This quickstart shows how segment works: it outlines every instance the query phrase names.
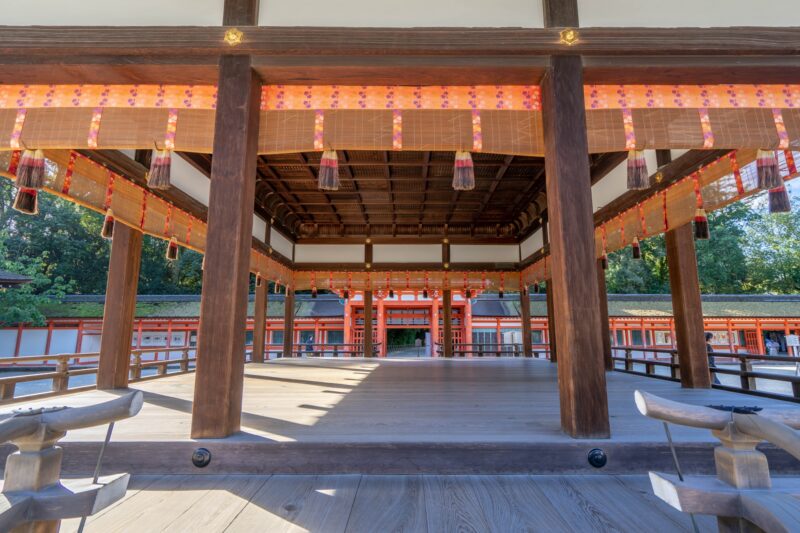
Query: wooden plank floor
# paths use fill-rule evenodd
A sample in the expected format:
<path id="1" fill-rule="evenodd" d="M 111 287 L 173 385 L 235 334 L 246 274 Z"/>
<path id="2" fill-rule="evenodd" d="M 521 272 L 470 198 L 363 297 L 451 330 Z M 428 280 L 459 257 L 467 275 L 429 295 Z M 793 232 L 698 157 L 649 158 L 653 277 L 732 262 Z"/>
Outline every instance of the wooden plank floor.
<path id="1" fill-rule="evenodd" d="M 560 431 L 559 406 L 555 365 L 543 360 L 486 358 L 466 360 L 346 360 L 316 359 L 278 360 L 263 364 L 248 364 L 245 368 L 242 432 L 227 440 L 248 442 L 355 443 L 496 443 L 575 442 Z M 641 416 L 634 407 L 633 392 L 637 388 L 677 400 L 700 404 L 727 403 L 795 408 L 794 404 L 715 390 L 682 389 L 672 382 L 611 372 L 607 374 L 612 436 L 611 442 L 664 442 L 661 424 Z M 138 383 L 134 388 L 144 391 L 146 404 L 139 415 L 116 425 L 113 442 L 189 442 L 194 375 L 189 374 Z M 112 392 L 92 391 L 34 402 L 24 405 L 86 405 L 114 397 Z M 713 442 L 708 431 L 675 426 L 673 436 L 681 442 Z M 66 441 L 102 441 L 106 428 L 100 427 L 70 432 Z"/>
<path id="2" fill-rule="evenodd" d="M 586 531 L 665 532 L 692 531 L 689 517 L 669 507 L 653 496 L 646 476 L 371 476 L 349 475 L 317 476 L 280 475 L 266 476 L 134 476 L 126 498 L 87 520 L 86 532 L 146 532 L 169 531 L 237 532 L 263 531 L 278 532 L 414 532 L 481 531 L 506 533 L 520 531 Z M 712 517 L 696 516 L 701 531 L 716 531 L 715 521 Z M 67 520 L 62 525 L 62 532 L 76 532 L 79 520 Z"/>

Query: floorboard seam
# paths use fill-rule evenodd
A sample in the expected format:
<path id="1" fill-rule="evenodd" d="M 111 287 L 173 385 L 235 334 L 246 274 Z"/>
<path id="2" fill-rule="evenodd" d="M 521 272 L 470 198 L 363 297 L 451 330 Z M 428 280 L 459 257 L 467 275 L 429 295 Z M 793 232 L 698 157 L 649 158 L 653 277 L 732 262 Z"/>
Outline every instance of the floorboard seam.
<path id="1" fill-rule="evenodd" d="M 239 511 L 225 527 L 222 531 L 222 533 L 225 533 L 238 518 L 245 509 L 250 505 L 257 494 L 261 491 L 272 476 L 273 475 L 267 475 L 266 478 L 258 488 L 253 491 L 253 493 L 242 508 Z"/>
<path id="2" fill-rule="evenodd" d="M 354 497 L 351 503 L 351 507 L 348 514 L 347 520 L 343 529 L 343 533 L 347 531 L 349 526 L 350 520 L 351 520 L 356 501 L 358 497 L 359 492 L 361 483 L 365 475 L 360 475 L 357 487 L 355 492 Z"/>

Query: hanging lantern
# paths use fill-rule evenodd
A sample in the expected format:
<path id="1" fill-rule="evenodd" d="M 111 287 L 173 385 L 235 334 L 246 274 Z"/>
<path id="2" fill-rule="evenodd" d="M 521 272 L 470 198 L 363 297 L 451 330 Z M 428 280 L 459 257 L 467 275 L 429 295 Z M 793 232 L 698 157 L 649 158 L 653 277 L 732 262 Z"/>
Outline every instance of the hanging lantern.
<path id="1" fill-rule="evenodd" d="M 335 191 L 339 189 L 340 181 L 339 182 L 338 156 L 336 150 L 325 150 L 322 155 L 318 175 L 318 188 L 321 190 L 328 190 Z"/>
<path id="2" fill-rule="evenodd" d="M 606 253 L 604 253 L 601 257 L 601 266 L 602 270 L 607 270 L 608 268 L 608 257 Z"/>
<path id="3" fill-rule="evenodd" d="M 710 238 L 710 232 L 708 219 L 705 210 L 702 208 L 698 208 L 695 214 L 694 221 L 695 239 L 702 240 L 706 240 Z"/>
<path id="4" fill-rule="evenodd" d="M 641 252 L 640 245 L 638 237 L 634 237 L 633 241 L 632 242 L 632 255 L 633 259 L 641 259 Z"/>
<path id="5" fill-rule="evenodd" d="M 173 237 L 169 240 L 166 252 L 166 259 L 169 261 L 174 261 L 178 259 L 179 251 L 178 243 L 176 238 Z"/>
<path id="6" fill-rule="evenodd" d="M 453 189 L 459 191 L 466 191 L 473 190 L 475 186 L 475 178 L 473 161 L 469 152 L 461 151 L 455 153 L 454 174 L 452 184 Z"/>
<path id="7" fill-rule="evenodd" d="M 650 187 L 650 181 L 644 151 L 642 150 L 631 150 L 628 152 L 627 167 L 627 186 L 629 190 L 636 189 L 646 189 Z"/>
<path id="8" fill-rule="evenodd" d="M 111 209 L 107 209 L 102 226 L 101 231 L 101 237 L 109 240 L 113 238 L 114 218 L 113 213 Z"/>
<path id="9" fill-rule="evenodd" d="M 38 192 L 36 189 L 28 188 L 18 188 L 13 203 L 13 209 L 23 214 L 32 215 L 38 214 Z"/>
<path id="10" fill-rule="evenodd" d="M 157 189 L 162 190 L 169 189 L 171 185 L 171 150 L 155 150 L 152 157 L 147 182 L 147 186 L 152 189 Z"/>
<path id="11" fill-rule="evenodd" d="M 538 282 L 539 281 L 535 281 L 533 285 L 533 290 L 536 294 L 540 293 L 540 286 Z"/>
<path id="12" fill-rule="evenodd" d="M 769 189 L 768 195 L 769 199 L 769 213 L 775 213 L 790 212 L 791 210 L 790 198 L 785 185 L 781 185 L 780 187 Z"/>
<path id="13" fill-rule="evenodd" d="M 775 151 L 771 150 L 758 150 L 757 155 L 757 163 L 758 185 L 761 190 L 768 190 L 778 188 L 783 186 L 783 181 L 780 175 L 777 156 Z"/>

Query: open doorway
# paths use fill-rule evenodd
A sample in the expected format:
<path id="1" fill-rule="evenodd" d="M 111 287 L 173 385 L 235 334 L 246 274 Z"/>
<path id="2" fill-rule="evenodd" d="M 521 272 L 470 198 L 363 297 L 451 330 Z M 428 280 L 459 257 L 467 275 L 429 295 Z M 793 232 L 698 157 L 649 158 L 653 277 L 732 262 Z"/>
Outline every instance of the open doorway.
<path id="1" fill-rule="evenodd" d="M 387 343 L 387 357 L 423 357 L 431 355 L 430 336 L 429 329 L 391 328 L 386 331 Z"/>

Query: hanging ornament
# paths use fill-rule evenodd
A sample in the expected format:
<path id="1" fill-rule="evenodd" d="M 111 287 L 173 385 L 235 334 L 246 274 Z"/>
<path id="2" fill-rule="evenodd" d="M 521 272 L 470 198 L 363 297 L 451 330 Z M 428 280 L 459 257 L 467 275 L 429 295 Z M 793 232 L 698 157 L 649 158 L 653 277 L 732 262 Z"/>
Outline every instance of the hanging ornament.
<path id="1" fill-rule="evenodd" d="M 790 198 L 785 185 L 770 189 L 768 193 L 769 203 L 769 213 L 776 213 L 791 212 L 791 207 Z"/>
<path id="2" fill-rule="evenodd" d="M 466 289 L 465 292 L 465 298 L 467 299 L 471 299 L 472 295 L 472 294 L 470 289 Z"/>
<path id="3" fill-rule="evenodd" d="M 706 240 L 710 238 L 710 232 L 708 220 L 704 207 L 704 203 L 700 186 L 698 173 L 693 174 L 694 188 L 696 199 L 696 211 L 694 221 L 695 238 L 699 240 Z"/>
<path id="4" fill-rule="evenodd" d="M 628 152 L 627 167 L 627 188 L 630 190 L 646 189 L 650 187 L 650 181 L 644 151 L 642 150 L 631 150 Z"/>
<path id="5" fill-rule="evenodd" d="M 603 252 L 601 258 L 601 266 L 602 270 L 608 270 L 607 240 L 606 224 L 604 224 L 601 229 L 602 231 L 602 242 Z"/>
<path id="6" fill-rule="evenodd" d="M 348 300 L 349 298 L 349 290 L 345 289 L 343 292 L 343 299 Z"/>
<path id="7" fill-rule="evenodd" d="M 38 214 L 38 192 L 36 189 L 26 188 L 18 188 L 15 197 L 13 205 L 13 209 L 23 214 L 32 215 Z"/>
<path id="8" fill-rule="evenodd" d="M 632 255 L 633 259 L 641 259 L 641 251 L 638 236 L 633 238 L 632 245 Z"/>
<path id="9" fill-rule="evenodd" d="M 388 293 L 388 297 L 389 299 L 393 299 L 394 297 L 394 293 L 393 289 L 389 289 Z"/>
<path id="10" fill-rule="evenodd" d="M 499 294 L 499 298 L 502 299 L 504 298 L 504 291 L 501 289 L 498 294 Z"/>
<path id="11" fill-rule="evenodd" d="M 757 155 L 757 165 L 758 183 L 759 189 L 766 190 L 782 187 L 783 181 L 779 172 L 778 159 L 775 150 L 758 150 Z"/>
<path id="12" fill-rule="evenodd" d="M 172 152 L 169 150 L 154 150 L 151 160 L 150 170 L 148 174 L 147 185 L 149 188 L 162 190 L 169 189 L 171 185 L 171 156 Z"/>
<path id="13" fill-rule="evenodd" d="M 428 299 L 429 296 L 428 291 L 427 289 L 423 289 L 423 294 L 422 292 L 423 298 L 424 299 Z"/>
<path id="14" fill-rule="evenodd" d="M 533 290 L 536 294 L 540 293 L 540 286 L 538 282 L 539 281 L 535 281 L 533 285 Z"/>
<path id="15" fill-rule="evenodd" d="M 113 238 L 113 233 L 115 220 L 114 217 L 113 212 L 110 208 L 107 209 L 105 214 L 104 219 L 101 230 L 101 237 L 109 240 Z"/>
<path id="16" fill-rule="evenodd" d="M 473 161 L 469 152 L 461 151 L 455 153 L 454 174 L 452 184 L 453 189 L 459 191 L 466 191 L 473 190 L 475 186 L 475 178 Z"/>
<path id="17" fill-rule="evenodd" d="M 166 252 L 166 259 L 169 261 L 174 261 L 178 259 L 179 249 L 177 240 L 174 236 L 169 240 Z"/>
<path id="18" fill-rule="evenodd" d="M 318 175 L 318 188 L 321 190 L 329 190 L 334 191 L 338 190 L 340 185 L 338 165 L 338 156 L 336 150 L 325 150 L 322 155 Z"/>
<path id="19" fill-rule="evenodd" d="M 315 299 L 316 297 L 317 299 L 318 292 L 317 294 L 317 289 L 316 287 L 312 287 L 311 293 L 311 297 Z"/>
<path id="20" fill-rule="evenodd" d="M 255 277 L 255 287 L 261 287 L 263 282 L 262 277 L 260 273 L 257 273 Z"/>

